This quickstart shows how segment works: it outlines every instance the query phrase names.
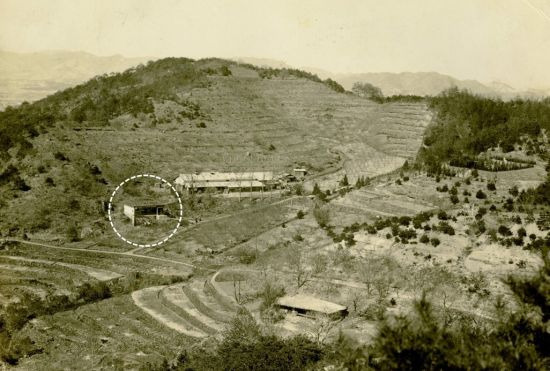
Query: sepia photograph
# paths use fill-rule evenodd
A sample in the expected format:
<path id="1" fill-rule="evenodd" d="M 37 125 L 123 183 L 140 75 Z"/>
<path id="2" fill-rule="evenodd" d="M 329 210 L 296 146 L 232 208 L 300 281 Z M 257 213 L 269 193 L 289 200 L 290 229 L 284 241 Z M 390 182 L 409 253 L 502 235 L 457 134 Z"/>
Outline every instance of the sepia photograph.
<path id="1" fill-rule="evenodd" d="M 447 370 L 550 370 L 550 0 L 4 0 L 0 0 L 0 370 L 276 371 Z"/>

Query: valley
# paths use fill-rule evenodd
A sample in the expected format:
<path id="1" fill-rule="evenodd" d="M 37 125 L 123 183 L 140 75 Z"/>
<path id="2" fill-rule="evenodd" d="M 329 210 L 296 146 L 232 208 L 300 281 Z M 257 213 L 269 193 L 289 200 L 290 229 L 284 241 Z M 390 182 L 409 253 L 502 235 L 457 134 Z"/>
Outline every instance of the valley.
<path id="1" fill-rule="evenodd" d="M 436 314 L 449 325 L 470 321 L 492 324 L 521 307 L 505 281 L 510 274 L 530 278 L 543 266 L 547 234 L 539 220 L 550 211 L 549 206 L 525 202 L 526 192 L 547 183 L 546 155 L 517 146 L 512 155 L 524 157 L 525 170 L 483 171 L 441 165 L 436 174 L 422 164 L 418 153 L 426 149 L 426 134 L 438 125 L 434 109 L 426 100 L 377 103 L 338 88 L 337 84 L 296 70 L 273 70 L 217 59 L 194 60 L 169 58 L 108 77 L 97 78 L 28 106 L 3 112 L 0 134 L 7 138 L 0 175 L 0 268 L 3 362 L 20 369 L 90 368 L 95 369 L 162 369 L 169 362 L 184 362 L 189 353 L 214 348 L 234 330 L 235 321 L 246 313 L 264 332 L 289 341 L 301 335 L 317 344 L 333 344 L 342 334 L 361 346 L 369 346 L 378 336 L 381 324 L 388 318 L 412 315 L 420 298 L 430 300 Z M 153 173 L 174 183 L 179 174 L 230 174 L 221 186 L 179 188 L 184 210 L 183 224 L 169 240 L 157 246 L 132 246 L 118 237 L 110 226 L 105 207 L 114 188 L 130 176 Z M 139 229 L 122 211 L 131 198 L 115 203 L 120 232 L 155 242 L 153 229 L 168 188 L 151 184 L 152 192 L 145 192 L 156 209 Z M 276 181 L 257 180 L 258 191 L 227 193 L 235 173 L 274 172 Z M 318 299 L 321 310 L 287 310 L 279 303 L 282 297 Z M 323 312 L 326 302 L 346 307 L 339 318 Z M 163 220 L 174 221 L 174 215 L 162 212 Z M 40 119 L 47 110 L 55 119 Z M 36 128 L 28 124 L 36 113 Z M 269 192 L 266 183 L 276 187 L 276 192 Z"/>

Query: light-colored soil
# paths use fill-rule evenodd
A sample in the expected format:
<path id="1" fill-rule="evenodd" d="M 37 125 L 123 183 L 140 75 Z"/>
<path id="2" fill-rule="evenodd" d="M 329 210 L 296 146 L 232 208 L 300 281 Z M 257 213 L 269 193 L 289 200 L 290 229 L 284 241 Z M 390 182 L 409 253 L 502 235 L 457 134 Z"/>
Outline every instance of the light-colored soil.
<path id="1" fill-rule="evenodd" d="M 121 275 L 117 273 L 105 270 L 82 265 L 65 263 L 57 261 L 53 261 L 40 259 L 33 259 L 25 258 L 17 256 L 9 256 L 3 255 L 2 258 L 21 261 L 25 262 L 36 263 L 44 265 L 58 265 L 72 269 L 81 271 L 98 280 L 103 281 L 107 281 L 121 277 Z"/>
<path id="2" fill-rule="evenodd" d="M 207 335 L 186 322 L 175 313 L 161 304 L 160 296 L 161 290 L 165 287 L 161 286 L 159 287 L 149 287 L 132 293 L 132 298 L 135 304 L 156 320 L 168 327 L 185 335 L 197 338 L 205 337 Z"/>

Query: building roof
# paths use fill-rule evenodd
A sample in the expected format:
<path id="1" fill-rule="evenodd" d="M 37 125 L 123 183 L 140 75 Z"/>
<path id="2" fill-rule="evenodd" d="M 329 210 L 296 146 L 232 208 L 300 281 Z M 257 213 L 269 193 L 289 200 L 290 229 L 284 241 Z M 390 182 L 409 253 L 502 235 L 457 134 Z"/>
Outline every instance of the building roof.
<path id="1" fill-rule="evenodd" d="M 203 172 L 196 174 L 180 174 L 175 182 L 179 184 L 202 182 L 238 181 L 252 180 L 259 181 L 263 181 L 272 180 L 274 177 L 272 171 L 267 171 L 263 172 Z"/>
<path id="2" fill-rule="evenodd" d="M 250 181 L 207 181 L 209 182 L 203 181 L 197 181 L 187 184 L 191 187 L 196 188 L 238 188 L 263 187 L 265 184 L 259 181 L 252 180 Z"/>
<path id="3" fill-rule="evenodd" d="M 173 200 L 171 201 L 162 201 L 158 202 L 146 201 L 128 201 L 124 203 L 124 206 L 128 206 L 136 208 L 139 207 L 164 207 L 175 203 L 177 202 Z"/>
<path id="4" fill-rule="evenodd" d="M 336 313 L 347 310 L 347 307 L 334 303 L 330 302 L 306 295 L 301 294 L 297 294 L 292 296 L 284 296 L 278 299 L 277 300 L 277 304 L 281 306 L 317 312 L 327 314 L 331 314 Z"/>

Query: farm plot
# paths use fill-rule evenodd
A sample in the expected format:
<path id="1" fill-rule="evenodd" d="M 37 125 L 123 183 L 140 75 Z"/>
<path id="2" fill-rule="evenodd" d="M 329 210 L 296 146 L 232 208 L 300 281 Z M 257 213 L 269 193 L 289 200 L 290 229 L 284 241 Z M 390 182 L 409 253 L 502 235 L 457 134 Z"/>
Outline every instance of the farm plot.
<path id="1" fill-rule="evenodd" d="M 126 295 L 83 306 L 71 311 L 62 312 L 49 316 L 39 317 L 27 324 L 18 336 L 23 337 L 28 336 L 42 352 L 19 362 L 21 369 L 44 369 L 53 370 L 64 369 L 69 365 L 75 369 L 137 369 L 148 363 L 159 364 L 165 359 L 170 360 L 192 343 L 191 339 L 157 322 L 135 305 L 129 295 Z M 157 344 L 164 344 L 160 348 Z"/>
<path id="2" fill-rule="evenodd" d="M 216 279 L 217 274 L 204 280 L 199 279 L 192 282 L 178 284 L 167 286 L 150 287 L 133 292 L 132 297 L 135 305 L 161 324 L 191 338 L 201 338 L 218 335 L 232 319 L 236 312 L 238 307 L 232 298 L 225 295 L 220 289 Z"/>
<path id="3" fill-rule="evenodd" d="M 422 199 L 421 194 L 404 191 L 389 185 L 364 188 L 350 192 L 344 196 L 336 199 L 331 203 L 335 206 L 333 210 L 335 215 L 334 219 L 340 221 L 339 225 L 348 225 L 354 222 L 360 222 L 371 221 L 378 217 L 405 216 L 411 216 L 421 212 L 436 208 L 436 206 L 427 199 Z M 407 182 L 402 188 L 410 187 Z"/>
<path id="4" fill-rule="evenodd" d="M 109 252 L 103 252 L 51 248 L 17 243 L 8 250 L 0 252 L 0 256 L 8 254 L 12 256 L 17 256 L 29 259 L 38 259 L 67 264 L 82 266 L 86 269 L 111 272 L 110 274 L 114 274 L 125 275 L 137 272 L 168 276 L 177 276 L 186 277 L 192 272 L 190 268 L 180 264 L 150 259 L 137 256 L 120 254 L 113 254 Z"/>
<path id="5" fill-rule="evenodd" d="M 296 216 L 297 211 L 304 208 L 309 201 L 304 197 L 294 197 L 270 205 L 251 208 L 237 213 L 201 223 L 194 228 L 180 234 L 159 249 L 153 251 L 154 255 L 171 256 L 185 255 L 193 256 L 196 251 L 203 252 L 207 249 L 214 251 L 220 251 L 246 241 L 251 238 L 265 231 L 280 225 Z"/>
<path id="6" fill-rule="evenodd" d="M 7 256 L 1 255 L 0 260 L 2 267 L 2 275 L 0 275 L 0 292 L 3 296 L 4 304 L 11 302 L 17 301 L 26 294 L 35 295 L 42 299 L 46 298 L 47 295 L 68 295 L 75 291 L 77 286 L 85 282 L 90 281 L 91 277 L 87 273 L 82 270 L 60 264 L 55 264 L 49 261 L 22 258 L 17 256 Z"/>

